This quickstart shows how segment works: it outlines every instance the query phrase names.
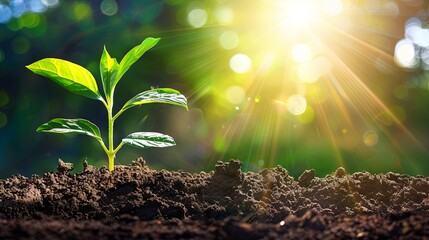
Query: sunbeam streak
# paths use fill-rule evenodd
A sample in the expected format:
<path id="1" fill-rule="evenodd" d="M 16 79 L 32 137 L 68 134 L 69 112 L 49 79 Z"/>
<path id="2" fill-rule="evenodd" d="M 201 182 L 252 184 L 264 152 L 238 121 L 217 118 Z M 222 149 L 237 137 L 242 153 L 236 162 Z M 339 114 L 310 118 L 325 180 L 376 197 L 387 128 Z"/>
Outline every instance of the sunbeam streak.
<path id="1" fill-rule="evenodd" d="M 216 7 L 211 21 L 210 12 L 198 5 L 206 13 L 188 11 L 189 26 L 207 33 L 202 37 L 182 43 L 190 51 L 177 53 L 173 67 L 196 84 L 190 95 L 195 104 L 202 103 L 211 130 L 214 134 L 211 144 L 215 152 L 209 157 L 214 161 L 229 158 L 247 159 L 247 169 L 274 166 L 280 164 L 299 170 L 309 166 L 318 168 L 322 174 L 337 166 L 378 171 L 385 169 L 397 171 L 408 169 L 419 172 L 415 151 L 426 157 L 429 143 L 423 141 L 409 125 L 407 118 L 410 113 L 404 102 L 409 100 L 411 88 L 407 80 L 411 73 L 403 71 L 403 67 L 415 67 L 424 61 L 423 41 L 417 33 L 404 40 L 408 45 L 394 47 L 403 34 L 396 26 L 406 24 L 405 12 L 396 11 L 404 6 L 391 1 L 385 4 L 371 4 L 367 1 L 323 0 L 318 1 L 302 0 L 258 0 L 250 2 L 223 2 Z M 202 60 L 196 68 L 186 64 L 196 58 Z M 420 22 L 419 31 L 425 34 L 424 24 Z M 187 30 L 176 34 L 189 35 Z M 386 159 L 375 159 L 384 154 Z"/>

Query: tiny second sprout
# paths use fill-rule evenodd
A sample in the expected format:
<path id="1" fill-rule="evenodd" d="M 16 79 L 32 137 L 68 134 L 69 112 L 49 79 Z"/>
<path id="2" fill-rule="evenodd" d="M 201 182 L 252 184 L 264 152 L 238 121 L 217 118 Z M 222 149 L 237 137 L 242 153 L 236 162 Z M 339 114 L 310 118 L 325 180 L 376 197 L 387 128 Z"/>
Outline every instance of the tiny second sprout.
<path id="1" fill-rule="evenodd" d="M 104 92 L 104 98 L 99 92 L 95 78 L 88 70 L 81 66 L 65 60 L 53 58 L 46 58 L 33 63 L 25 67 L 35 73 L 48 78 L 73 93 L 78 94 L 93 99 L 101 101 L 107 110 L 108 132 L 108 145 L 105 144 L 101 136 L 99 128 L 91 122 L 85 119 L 70 119 L 56 118 L 38 127 L 37 132 L 66 133 L 76 133 L 90 136 L 94 138 L 98 141 L 108 157 L 108 168 L 111 172 L 114 168 L 114 163 L 115 155 L 121 148 L 125 144 L 140 148 L 157 147 L 167 147 L 176 145 L 174 139 L 170 136 L 155 132 L 136 132 L 131 134 L 124 138 L 118 146 L 114 147 L 114 122 L 123 112 L 135 106 L 150 103 L 165 103 L 180 106 L 188 109 L 186 97 L 176 90 L 169 88 L 161 88 L 153 89 L 139 93 L 124 104 L 122 108 L 116 113 L 113 112 L 114 96 L 115 87 L 129 68 L 147 51 L 153 47 L 159 42 L 160 38 L 146 38 L 141 44 L 131 49 L 123 58 L 119 63 L 115 58 L 111 58 L 105 47 L 100 60 L 100 70 L 101 80 Z"/>

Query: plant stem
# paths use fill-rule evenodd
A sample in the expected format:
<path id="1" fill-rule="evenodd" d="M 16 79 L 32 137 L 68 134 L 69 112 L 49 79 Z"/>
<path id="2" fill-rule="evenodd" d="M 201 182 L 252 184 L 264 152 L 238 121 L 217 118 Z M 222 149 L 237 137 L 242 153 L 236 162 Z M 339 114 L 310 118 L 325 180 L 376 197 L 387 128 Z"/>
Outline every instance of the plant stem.
<path id="1" fill-rule="evenodd" d="M 121 142 L 114 151 L 115 155 L 119 150 L 124 144 L 124 142 Z"/>
<path id="2" fill-rule="evenodd" d="M 117 116 L 118 118 L 120 114 L 121 115 L 125 110 L 122 108 L 119 112 L 114 115 L 116 116 L 113 116 L 113 120 L 116 120 Z"/>
<path id="3" fill-rule="evenodd" d="M 107 154 L 108 156 L 108 167 L 109 171 L 113 171 L 114 169 L 114 160 L 116 151 L 114 151 L 113 132 L 114 122 L 113 115 L 112 110 L 113 112 L 113 101 L 109 101 L 108 108 L 107 107 L 108 115 L 108 150 Z"/>

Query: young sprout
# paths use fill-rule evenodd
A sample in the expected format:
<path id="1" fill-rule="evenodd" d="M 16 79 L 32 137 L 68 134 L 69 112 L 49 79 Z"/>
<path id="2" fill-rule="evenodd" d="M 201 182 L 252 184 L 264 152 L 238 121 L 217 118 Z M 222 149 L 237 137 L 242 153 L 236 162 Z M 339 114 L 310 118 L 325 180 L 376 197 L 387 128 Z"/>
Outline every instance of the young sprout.
<path id="1" fill-rule="evenodd" d="M 155 132 L 136 132 L 131 134 L 124 138 L 118 146 L 114 147 L 114 122 L 123 112 L 135 106 L 151 103 L 162 103 L 176 105 L 188 109 L 186 97 L 176 90 L 169 88 L 162 88 L 152 89 L 138 94 L 125 103 L 123 107 L 116 113 L 113 112 L 114 98 L 115 87 L 129 68 L 147 51 L 153 47 L 159 42 L 160 38 L 146 38 L 141 44 L 131 49 L 118 64 L 116 58 L 111 58 L 105 47 L 100 60 L 100 68 L 101 80 L 104 92 L 104 98 L 99 92 L 96 81 L 92 74 L 86 69 L 81 66 L 65 60 L 53 58 L 46 58 L 26 66 L 30 70 L 35 73 L 48 78 L 70 91 L 70 92 L 101 101 L 107 110 L 108 132 L 108 145 L 106 146 L 101 136 L 99 128 L 90 121 L 83 119 L 70 119 L 56 118 L 40 126 L 36 132 L 67 133 L 76 133 L 91 136 L 97 140 L 107 155 L 108 159 L 108 168 L 111 172 L 114 168 L 114 163 L 115 155 L 121 148 L 125 144 L 140 148 L 157 147 L 167 147 L 176 145 L 174 139 L 170 136 Z"/>

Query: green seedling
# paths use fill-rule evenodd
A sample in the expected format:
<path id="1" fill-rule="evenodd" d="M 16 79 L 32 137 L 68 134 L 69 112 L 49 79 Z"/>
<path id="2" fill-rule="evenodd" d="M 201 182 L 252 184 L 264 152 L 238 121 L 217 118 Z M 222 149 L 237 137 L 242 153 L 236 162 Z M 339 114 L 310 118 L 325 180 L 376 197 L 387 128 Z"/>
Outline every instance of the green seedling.
<path id="1" fill-rule="evenodd" d="M 70 119 L 56 118 L 40 126 L 36 132 L 47 132 L 64 134 L 67 133 L 76 133 L 91 136 L 97 140 L 107 155 L 108 159 L 108 168 L 111 172 L 114 168 L 114 163 L 115 155 L 121 148 L 125 144 L 140 148 L 157 147 L 167 147 L 176 145 L 174 139 L 170 136 L 155 132 L 136 132 L 131 134 L 124 138 L 118 146 L 114 148 L 114 122 L 123 112 L 135 106 L 151 103 L 162 103 L 176 105 L 188 109 L 186 97 L 176 90 L 169 88 L 161 88 L 149 90 L 138 94 L 123 105 L 123 106 L 117 113 L 113 114 L 114 96 L 115 87 L 128 69 L 147 51 L 153 47 L 159 42 L 160 38 L 146 38 L 141 44 L 131 49 L 118 64 L 116 58 L 111 58 L 105 46 L 100 61 L 100 72 L 104 93 L 104 98 L 99 92 L 95 78 L 88 70 L 81 66 L 65 60 L 53 58 L 46 58 L 26 66 L 30 70 L 35 73 L 48 78 L 73 93 L 101 101 L 107 110 L 108 132 L 108 146 L 106 146 L 101 136 L 99 128 L 90 121 L 83 119 Z"/>

